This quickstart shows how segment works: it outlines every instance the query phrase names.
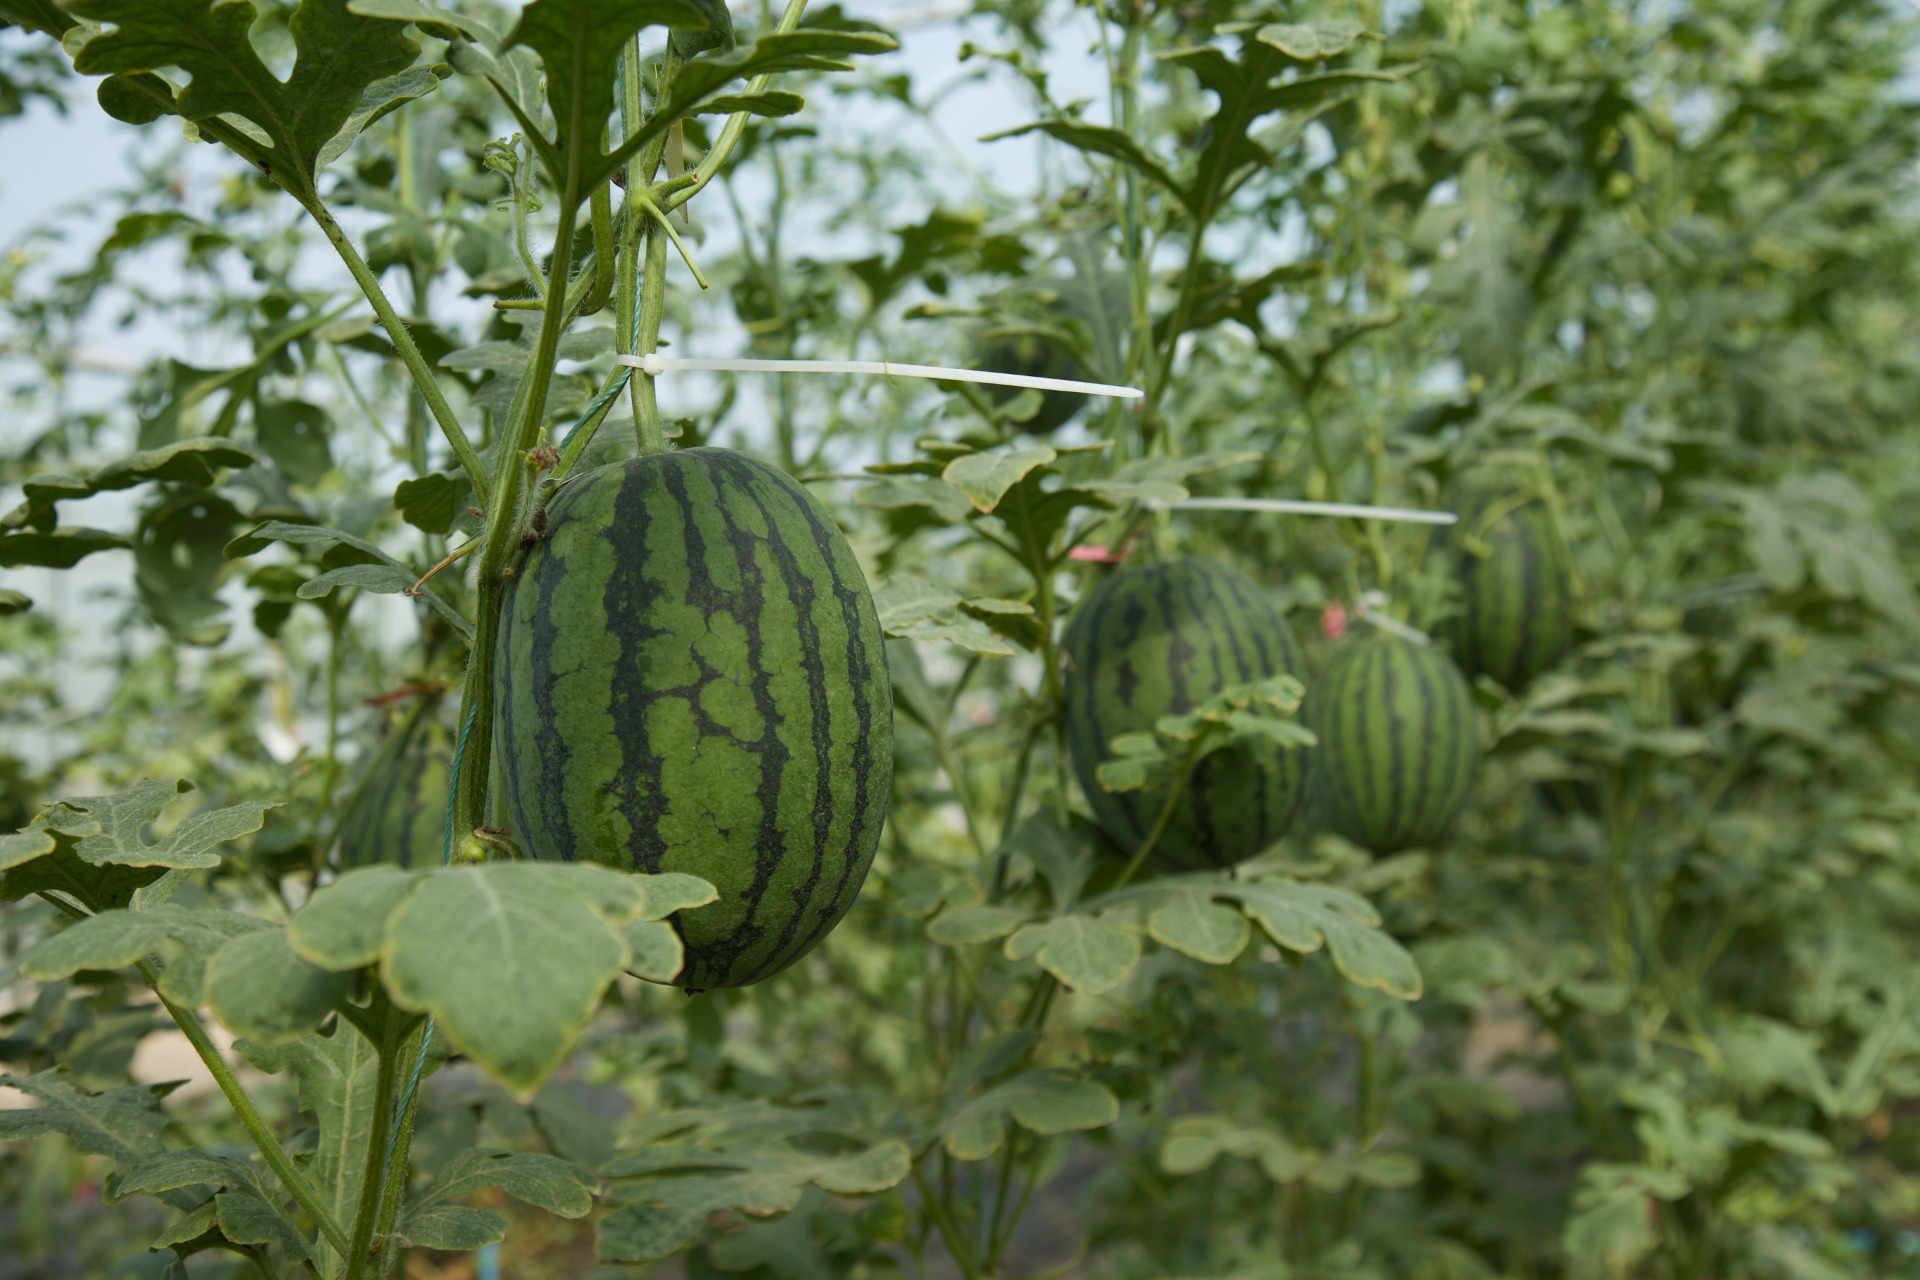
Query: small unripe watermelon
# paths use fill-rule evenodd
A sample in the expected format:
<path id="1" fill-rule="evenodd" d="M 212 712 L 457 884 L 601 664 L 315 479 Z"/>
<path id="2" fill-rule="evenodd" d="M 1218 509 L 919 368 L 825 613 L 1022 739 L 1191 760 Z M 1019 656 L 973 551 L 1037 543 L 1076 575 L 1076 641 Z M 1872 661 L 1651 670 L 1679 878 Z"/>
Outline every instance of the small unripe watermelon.
<path id="1" fill-rule="evenodd" d="M 1563 558 L 1558 554 L 1552 520 L 1542 504 L 1533 501 L 1497 516 L 1489 523 L 1470 517 L 1464 525 L 1488 550 L 1483 556 L 1456 534 L 1452 558 L 1461 592 L 1461 612 L 1449 619 L 1443 632 L 1459 665 L 1468 677 L 1485 674 L 1510 690 L 1520 690 L 1537 675 L 1558 663 L 1571 645 L 1572 582 Z"/>
<path id="2" fill-rule="evenodd" d="M 638 458 L 596 470 L 564 484 L 547 509 L 546 532 L 528 551 L 505 604 L 496 653 L 495 746 L 511 833 L 525 852 L 539 859 L 592 861 L 634 871 L 691 873 L 714 883 L 721 898 L 676 920 L 687 951 L 680 983 L 691 989 L 746 985 L 778 973 L 816 945 L 850 908 L 870 868 L 888 806 L 892 764 L 892 707 L 883 639 L 866 580 L 844 536 L 815 497 L 776 467 L 730 450 L 702 448 Z"/>
<path id="3" fill-rule="evenodd" d="M 384 745 L 369 763 L 360 791 L 342 821 L 338 837 L 337 864 L 341 869 L 384 863 L 412 868 L 438 866 L 443 862 L 446 811 L 452 750 L 451 739 L 434 708 L 424 708 L 398 730 L 399 739 Z"/>
<path id="4" fill-rule="evenodd" d="M 1314 767 L 1321 802 L 1331 829 L 1380 855 L 1434 843 L 1445 833 L 1468 799 L 1479 755 L 1472 694 L 1462 674 L 1439 648 L 1378 632 L 1361 640 L 1345 642 L 1311 689 L 1306 708 L 1308 721 L 1319 740 Z"/>
<path id="5" fill-rule="evenodd" d="M 1304 678 L 1305 662 L 1280 609 L 1255 583 L 1234 569 L 1197 558 L 1122 570 L 1101 582 L 1077 608 L 1063 641 L 1071 663 L 1066 680 L 1067 740 L 1073 769 L 1098 823 L 1121 850 L 1131 855 L 1147 837 L 1167 801 L 1165 786 L 1116 793 L 1105 790 L 1097 779 L 1098 765 L 1115 757 L 1109 743 L 1120 735 L 1150 732 L 1162 716 L 1184 713 L 1230 687 L 1284 674 Z M 1168 867 L 1196 869 L 1230 866 L 1252 856 L 1286 833 L 1305 793 L 1306 752 L 1266 743 L 1226 747 L 1211 754 L 1194 770 L 1152 855 Z"/>

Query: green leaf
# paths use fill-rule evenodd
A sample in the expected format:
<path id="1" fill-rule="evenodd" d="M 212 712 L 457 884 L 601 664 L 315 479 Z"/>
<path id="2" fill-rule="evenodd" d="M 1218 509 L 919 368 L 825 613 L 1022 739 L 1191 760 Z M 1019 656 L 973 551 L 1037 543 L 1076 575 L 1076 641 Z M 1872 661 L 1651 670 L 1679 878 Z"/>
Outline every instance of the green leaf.
<path id="1" fill-rule="evenodd" d="M 26 499 L 0 521 L 0 528 L 9 529 L 30 526 L 48 532 L 54 527 L 57 502 L 75 500 L 103 492 L 122 490 L 147 482 L 168 481 L 203 488 L 214 484 L 222 469 L 249 467 L 259 461 L 252 453 L 222 438 L 196 437 L 140 452 L 93 469 L 84 476 L 45 474 L 28 478 L 20 483 Z"/>
<path id="2" fill-rule="evenodd" d="M 411 1206 L 401 1215 L 396 1228 L 397 1235 L 410 1247 L 454 1251 L 474 1250 L 505 1240 L 508 1222 L 500 1213 L 454 1205 L 436 1204 L 423 1206 Z"/>
<path id="3" fill-rule="evenodd" d="M 180 1082 L 112 1088 L 92 1095 L 70 1085 L 65 1069 L 57 1068 L 26 1077 L 0 1076 L 0 1085 L 28 1094 L 38 1105 L 23 1109 L 0 1109 L 0 1141 L 31 1139 L 50 1133 L 62 1133 L 83 1154 L 107 1157 L 120 1169 L 133 1168 L 163 1151 L 163 1134 L 170 1122 L 160 1103 Z M 196 1204 L 198 1199 L 183 1192 L 162 1192 L 159 1197 L 182 1211 Z"/>
<path id="4" fill-rule="evenodd" d="M 441 596 L 429 587 L 414 588 L 420 576 L 403 566 L 386 564 L 353 564 L 327 571 L 303 583 L 295 592 L 300 599 L 322 599 L 337 589 L 352 587 L 378 594 L 401 594 L 420 600 L 429 606 L 460 634 L 470 640 L 474 634 L 472 624 Z"/>
<path id="5" fill-rule="evenodd" d="M 220 1021 L 235 1033 L 270 1048 L 293 1042 L 318 1027 L 348 992 L 349 976 L 327 971 L 302 960 L 290 948 L 285 930 L 277 928 L 245 934 L 215 953 L 207 969 L 205 987 L 208 1004 Z"/>
<path id="6" fill-rule="evenodd" d="M 0 836 L 0 872 L 53 852 L 56 846 L 54 836 L 45 831 L 31 828 Z"/>
<path id="7" fill-rule="evenodd" d="M 71 798 L 53 805 L 36 818 L 33 827 L 54 837 L 53 851 L 27 857 L 28 841 L 15 841 L 12 846 L 17 862 L 1 865 L 0 898 L 16 901 L 30 893 L 56 890 L 69 893 L 97 912 L 126 905 L 141 887 L 158 881 L 169 872 L 216 867 L 221 860 L 210 849 L 234 838 L 259 830 L 272 803 L 250 803 L 193 815 L 167 836 L 149 845 L 142 833 L 174 796 L 191 789 L 191 783 L 147 781 L 112 796 Z"/>
<path id="8" fill-rule="evenodd" d="M 264 1189 L 252 1166 L 240 1160 L 193 1148 L 168 1151 L 109 1176 L 103 1187 L 103 1200 L 109 1204 L 116 1204 L 136 1194 L 150 1194 L 184 1188 L 203 1188 L 207 1194 L 220 1189 L 244 1190 L 256 1195 L 264 1195 Z"/>
<path id="9" fill-rule="evenodd" d="M 255 427 L 261 448 L 285 477 L 294 483 L 312 485 L 324 478 L 334 465 L 328 441 L 331 424 L 324 409 L 309 402 L 292 400 L 261 403 L 255 409 Z"/>
<path id="10" fill-rule="evenodd" d="M 184 1214 L 147 1245 L 148 1249 L 155 1252 L 175 1245 L 190 1244 L 214 1234 L 218 1208 L 210 1197 L 202 1204 Z M 187 1251 L 181 1249 L 180 1254 L 184 1257 Z M 162 1280 L 173 1280 L 170 1276 Z"/>
<path id="11" fill-rule="evenodd" d="M 212 957 L 229 942 L 247 933 L 277 928 L 269 921 L 234 912 L 200 909 L 185 912 L 171 933 L 170 945 L 162 950 L 167 962 L 159 982 L 160 994 L 185 1008 L 198 1008 L 205 1004 L 205 974 Z M 153 909 L 141 906 L 141 900 L 152 890 L 144 890 L 135 898 L 135 906 L 144 914 L 151 914 Z"/>
<path id="12" fill-rule="evenodd" d="M 344 154 L 367 127 L 406 103 L 417 100 L 434 91 L 441 81 L 437 69 L 422 66 L 410 68 L 367 85 L 355 106 L 339 130 L 317 154 L 317 168 L 324 168 Z M 357 6 L 350 6 L 354 12 L 361 12 Z"/>
<path id="13" fill-rule="evenodd" d="M 696 114 L 728 114 L 743 112 L 767 118 L 780 118 L 796 114 L 805 107 L 804 99 L 798 94 L 786 91 L 771 90 L 752 94 L 724 94 L 707 100 L 698 108 Z"/>
<path id="14" fill-rule="evenodd" d="M 700 6 L 691 0 L 531 0 L 504 42 L 508 49 L 522 44 L 538 52 L 545 72 L 547 98 L 558 126 L 555 141 L 562 152 L 584 147 L 597 157 L 606 120 L 614 105 L 614 90 L 620 52 L 629 37 L 649 24 L 684 30 L 707 31 L 710 25 Z"/>
<path id="15" fill-rule="evenodd" d="M 1098 1128 L 1114 1122 L 1118 1115 L 1118 1101 L 1103 1085 L 1051 1070 L 1034 1068 L 964 1103 L 944 1128 L 944 1146 L 957 1160 L 982 1161 L 1000 1149 L 1006 1138 L 1009 1117 L 1028 1130 L 1043 1135 Z"/>
<path id="16" fill-rule="evenodd" d="M 580 1218 L 590 1212 L 599 1181 L 588 1171 L 570 1161 L 543 1154 L 506 1152 L 476 1148 L 457 1154 L 416 1197 L 415 1206 L 423 1207 L 454 1200 L 487 1188 L 497 1188 L 516 1199 L 567 1219 Z"/>
<path id="17" fill-rule="evenodd" d="M 389 866 L 374 866 L 346 871 L 338 880 L 316 892 L 293 916 L 287 928 L 288 941 L 294 953 L 311 964 L 333 971 L 354 970 L 376 962 L 387 920 L 417 879 L 426 874 Z"/>
<path id="18" fill-rule="evenodd" d="M 631 957 L 626 971 L 644 980 L 661 984 L 670 984 L 678 977 L 684 965 L 684 945 L 679 933 L 672 925 L 664 921 L 637 921 L 624 926 L 623 933 Z"/>
<path id="19" fill-rule="evenodd" d="M 42 940 L 21 960 L 20 974 L 39 982 L 57 981 L 83 969 L 110 970 L 133 964 L 155 952 L 172 935 L 189 913 L 173 907 L 147 912 L 119 909 L 100 912 Z"/>
<path id="20" fill-rule="evenodd" d="M 1141 953 L 1139 937 L 1133 930 L 1089 916 L 1072 913 L 1025 926 L 1008 938 L 1004 953 L 1014 961 L 1032 958 L 1070 989 L 1083 994 L 1101 995 L 1118 985 L 1138 962 Z"/>
<path id="21" fill-rule="evenodd" d="M 596 907 L 566 880 L 529 865 L 504 863 L 442 869 L 423 876 L 390 917 L 381 953 L 381 976 L 394 1001 L 406 1009 L 433 1014 L 450 1042 L 521 1098 L 530 1097 L 558 1064 L 596 1009 L 603 991 L 630 960 L 624 938 Z"/>
<path id="22" fill-rule="evenodd" d="M 296 546 L 322 546 L 348 549 L 349 553 L 335 563 L 378 563 L 404 568 L 399 561 L 371 542 L 341 531 L 314 525 L 266 520 L 226 544 L 223 555 L 230 560 L 253 555 L 277 541 Z"/>
<path id="23" fill-rule="evenodd" d="M 672 50 L 683 58 L 691 58 L 700 53 L 715 49 L 732 49 L 736 43 L 731 14 L 724 0 L 691 0 L 705 17 L 707 29 L 700 31 L 675 30 L 670 36 L 669 43 Z"/>
<path id="24" fill-rule="evenodd" d="M 1313 1154 L 1301 1150 L 1283 1135 L 1265 1125 L 1249 1124 L 1220 1114 L 1181 1116 L 1168 1127 L 1160 1149 L 1160 1164 L 1167 1173 L 1182 1177 L 1202 1172 L 1223 1156 L 1255 1161 L 1270 1180 L 1282 1185 L 1300 1180 L 1314 1168 Z"/>
<path id="25" fill-rule="evenodd" d="M 1120 161 L 1157 184 L 1190 210 L 1193 206 L 1193 196 L 1160 163 L 1145 153 L 1127 133 L 1117 129 L 1062 120 L 1038 122 L 986 135 L 980 140 L 987 142 L 1017 137 L 1036 132 L 1044 133 L 1081 151 L 1106 156 Z"/>
<path id="26" fill-rule="evenodd" d="M 921 476 L 888 476 L 860 488 L 855 499 L 862 505 L 879 510 L 926 509 L 941 522 L 952 524 L 966 520 L 974 512 L 971 503 L 951 486 L 940 480 Z"/>
<path id="27" fill-rule="evenodd" d="M 1251 928 L 1243 914 L 1196 894 L 1180 894 L 1148 915 L 1147 927 L 1149 935 L 1164 945 L 1207 963 L 1230 964 L 1244 949 L 1251 936 Z"/>
<path id="28" fill-rule="evenodd" d="M 1256 33 L 1256 39 L 1295 61 L 1308 62 L 1335 57 L 1347 51 L 1366 31 L 1362 23 L 1349 19 L 1319 19 L 1304 23 L 1271 24 L 1260 27 Z"/>
<path id="29" fill-rule="evenodd" d="M 769 32 L 750 46 L 727 53 L 701 56 L 683 66 L 674 80 L 665 101 L 657 107 L 644 124 L 586 173 L 584 184 L 588 188 L 611 177 L 621 165 L 735 79 L 803 70 L 826 71 L 850 69 L 845 57 L 887 53 L 900 47 L 892 37 L 873 30 L 824 30 L 802 29 L 789 32 Z"/>
<path id="30" fill-rule="evenodd" d="M 179 67 L 191 80 L 178 94 L 175 109 L 281 180 L 298 192 L 311 192 L 320 153 L 360 109 L 368 86 L 409 69 L 419 51 L 400 23 L 350 14 L 344 0 L 304 0 L 290 23 L 296 55 L 290 78 L 280 82 L 260 59 L 247 35 L 255 14 L 251 5 L 201 0 L 73 0 L 68 9 L 77 16 L 112 25 L 86 41 L 75 57 L 75 68 L 85 74 L 132 75 Z"/>
<path id="31" fill-rule="evenodd" d="M 32 600 L 23 593 L 9 588 L 0 588 L 0 617 L 5 617 L 24 612 L 32 608 Z M 0 852 L 0 865 L 4 865 L 4 854 Z"/>
<path id="32" fill-rule="evenodd" d="M 1054 449 L 1044 446 L 1025 446 L 1003 445 L 992 449 L 964 455 L 949 462 L 943 472 L 944 480 L 964 495 L 974 508 L 984 513 L 992 513 L 1009 489 L 1036 468 L 1052 463 L 1059 456 Z"/>
<path id="33" fill-rule="evenodd" d="M 994 905 L 949 906 L 930 921 L 927 930 L 929 939 L 943 945 L 963 945 L 988 941 L 1006 936 L 1030 919 L 1031 913 L 1019 908 Z"/>
<path id="34" fill-rule="evenodd" d="M 393 503 L 405 522 L 425 532 L 445 535 L 463 512 L 464 498 L 471 492 L 463 474 L 456 476 L 436 472 L 420 477 L 401 481 L 395 489 Z"/>
<path id="35" fill-rule="evenodd" d="M 290 1262 L 300 1263 L 311 1256 L 310 1245 L 291 1221 L 274 1206 L 253 1195 L 234 1192 L 223 1192 L 215 1198 L 217 1222 L 227 1238 L 237 1244 L 269 1245 L 281 1248 Z"/>
<path id="36" fill-rule="evenodd" d="M 874 593 L 875 606 L 885 635 L 927 643 L 946 641 L 978 653 L 995 656 L 1011 656 L 1018 650 L 985 624 L 961 611 L 964 603 L 960 597 L 917 578 L 903 575 L 889 580 Z"/>
<path id="37" fill-rule="evenodd" d="M 0 567 L 18 567 L 29 566 L 68 570 L 87 556 L 104 551 L 129 548 L 131 544 L 125 537 L 96 529 L 76 527 L 59 529 L 49 532 L 22 532 L 0 533 Z"/>
<path id="38" fill-rule="evenodd" d="M 625 1206 L 601 1220 L 598 1230 L 599 1253 L 605 1259 L 643 1261 L 673 1254 L 696 1236 L 713 1213 L 731 1209 L 758 1216 L 794 1210 L 809 1184 L 842 1196 L 875 1194 L 898 1184 L 909 1172 L 912 1159 L 904 1142 L 883 1140 L 856 1152 L 830 1155 L 763 1138 L 734 1145 L 657 1144 L 616 1161 L 608 1171 L 619 1176 L 643 1175 L 639 1181 L 616 1186 L 607 1198 Z M 799 1116 L 800 1132 L 810 1131 L 807 1122 Z"/>
<path id="39" fill-rule="evenodd" d="M 1252 882 L 1230 882 L 1217 891 L 1218 896 L 1237 900 L 1243 909 L 1278 945 L 1305 954 L 1319 949 L 1323 939 L 1335 966 L 1349 981 L 1407 1000 L 1417 999 L 1422 989 L 1420 974 L 1410 954 L 1399 943 L 1378 928 L 1379 916 L 1361 897 L 1336 888 L 1281 879 Z"/>
<path id="40" fill-rule="evenodd" d="M 291 1070 L 297 1080 L 300 1107 L 313 1115 L 317 1132 L 311 1153 L 305 1158 L 305 1171 L 338 1222 L 350 1222 L 360 1192 L 360 1175 L 371 1128 L 379 1066 L 377 1051 L 365 1036 L 337 1021 L 330 1035 L 310 1035 L 281 1048 L 267 1048 L 242 1039 L 235 1046 L 255 1066 L 272 1074 Z M 331 1250 L 322 1242 L 319 1252 L 330 1258 Z"/>
<path id="41" fill-rule="evenodd" d="M 421 0 L 351 0 L 347 8 L 354 14 L 415 23 L 443 38 L 451 39 L 462 36 L 491 45 L 498 45 L 500 36 L 485 24 L 461 14 L 425 3 Z"/>

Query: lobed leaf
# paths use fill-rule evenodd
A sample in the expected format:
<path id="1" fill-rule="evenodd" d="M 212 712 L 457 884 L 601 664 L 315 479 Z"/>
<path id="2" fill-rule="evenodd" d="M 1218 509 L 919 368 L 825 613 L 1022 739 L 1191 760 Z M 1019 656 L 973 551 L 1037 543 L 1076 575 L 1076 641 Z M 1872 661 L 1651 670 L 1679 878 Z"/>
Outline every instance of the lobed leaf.
<path id="1" fill-rule="evenodd" d="M 443 869 L 425 874 L 390 916 L 380 955 L 382 981 L 397 1005 L 433 1015 L 449 1041 L 519 1097 L 530 1097 L 558 1064 L 596 1009 L 603 991 L 630 960 L 626 943 L 615 925 L 578 889 L 541 867 L 504 863 Z"/>
<path id="2" fill-rule="evenodd" d="M 956 1159 L 975 1161 L 990 1157 L 1005 1143 L 1009 1119 L 1038 1134 L 1047 1135 L 1103 1127 L 1118 1117 L 1118 1100 L 1105 1086 L 1044 1068 L 1026 1072 L 965 1102 L 944 1126 L 944 1147 Z"/>
<path id="3" fill-rule="evenodd" d="M 1070 989 L 1086 995 L 1103 995 L 1121 982 L 1140 959 L 1140 941 L 1135 931 L 1088 915 L 1068 914 L 1025 926 L 1008 938 L 1004 950 L 1009 959 L 1020 960 L 1031 958 Z"/>
<path id="4" fill-rule="evenodd" d="M 207 1002 L 220 1021 L 236 1034 L 269 1048 L 291 1043 L 317 1028 L 348 993 L 350 977 L 312 965 L 292 952 L 285 929 L 277 928 L 248 933 L 232 941 L 213 955 L 206 972 L 205 991 Z"/>

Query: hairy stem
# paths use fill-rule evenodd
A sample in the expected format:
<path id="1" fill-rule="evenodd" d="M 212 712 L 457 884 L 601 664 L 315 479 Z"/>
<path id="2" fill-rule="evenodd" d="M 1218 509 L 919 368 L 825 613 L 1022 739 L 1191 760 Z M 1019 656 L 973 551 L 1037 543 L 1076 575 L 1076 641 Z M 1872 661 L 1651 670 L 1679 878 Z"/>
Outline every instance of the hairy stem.
<path id="1" fill-rule="evenodd" d="M 368 1247 L 372 1239 L 388 1171 L 385 1167 L 386 1150 L 393 1120 L 395 1081 L 400 1060 L 398 1042 L 403 1038 L 406 1016 L 390 1005 L 386 1009 L 382 1038 L 377 1047 L 379 1055 L 375 1088 L 375 1108 L 369 1129 L 367 1149 L 362 1169 L 360 1193 L 353 1221 L 353 1235 L 346 1258 L 346 1280 L 363 1280 L 368 1262 Z"/>
<path id="2" fill-rule="evenodd" d="M 172 1003 L 158 991 L 159 976 L 151 961 L 141 960 L 136 967 L 202 1061 L 267 1163 L 287 1191 L 312 1217 L 330 1244 L 344 1255 L 348 1248 L 348 1239 L 315 1190 L 284 1150 L 193 1012 Z"/>
<path id="3" fill-rule="evenodd" d="M 436 378 L 405 323 L 384 292 L 376 276 L 328 209 L 316 200 L 307 205 L 307 209 L 355 279 L 422 396 L 476 494 L 485 494 L 489 489 L 486 469 L 475 447 L 459 423 Z"/>

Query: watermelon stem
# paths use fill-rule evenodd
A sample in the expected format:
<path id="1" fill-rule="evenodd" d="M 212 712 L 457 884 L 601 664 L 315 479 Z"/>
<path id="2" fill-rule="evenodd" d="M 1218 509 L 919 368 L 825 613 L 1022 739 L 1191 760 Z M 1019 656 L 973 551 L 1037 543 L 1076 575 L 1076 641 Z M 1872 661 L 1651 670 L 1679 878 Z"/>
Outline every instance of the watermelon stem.
<path id="1" fill-rule="evenodd" d="M 1109 891 L 1115 892 L 1126 886 L 1142 867 L 1169 825 L 1193 769 L 1198 762 L 1200 744 L 1204 739 L 1204 735 L 1188 746 L 1186 754 L 1157 817 L 1143 841 Z"/>

